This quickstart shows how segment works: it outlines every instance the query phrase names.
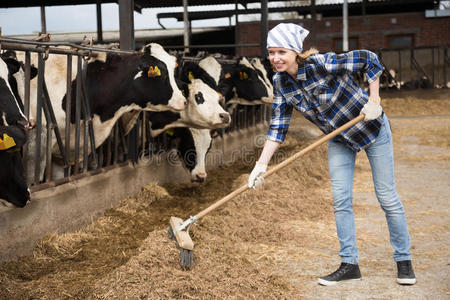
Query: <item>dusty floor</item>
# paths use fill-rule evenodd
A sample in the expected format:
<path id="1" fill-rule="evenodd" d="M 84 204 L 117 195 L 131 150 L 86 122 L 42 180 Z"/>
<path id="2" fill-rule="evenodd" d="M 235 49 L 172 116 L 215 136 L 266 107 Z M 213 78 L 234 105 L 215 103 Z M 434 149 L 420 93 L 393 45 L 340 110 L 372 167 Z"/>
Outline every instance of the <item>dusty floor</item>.
<path id="1" fill-rule="evenodd" d="M 202 219 L 192 230 L 196 264 L 191 271 L 182 271 L 179 266 L 179 251 L 166 234 L 170 214 L 183 218 L 196 213 L 244 183 L 252 167 L 241 162 L 209 171 L 208 182 L 201 186 L 181 185 L 157 186 L 149 183 L 138 196 L 124 199 L 117 208 L 110 210 L 92 224 L 74 233 L 47 236 L 37 245 L 33 255 L 0 265 L 0 299 L 450 299 L 450 214 L 448 206 L 450 191 L 450 94 L 447 90 L 406 93 L 384 93 L 383 104 L 393 127 L 397 186 L 406 210 L 411 237 L 414 265 L 418 282 L 415 286 L 400 286 L 395 283 L 396 270 L 388 237 L 385 219 L 374 195 L 369 166 L 364 153 L 358 155 L 355 179 L 355 209 L 362 281 L 327 287 L 316 285 L 317 278 L 337 268 L 339 261 L 326 158 L 326 146 L 322 146 L 292 164 L 282 173 L 273 175 L 260 190 L 249 191 Z M 279 161 L 310 143 L 316 131 L 298 113 L 293 122 L 286 142 L 277 155 Z"/>

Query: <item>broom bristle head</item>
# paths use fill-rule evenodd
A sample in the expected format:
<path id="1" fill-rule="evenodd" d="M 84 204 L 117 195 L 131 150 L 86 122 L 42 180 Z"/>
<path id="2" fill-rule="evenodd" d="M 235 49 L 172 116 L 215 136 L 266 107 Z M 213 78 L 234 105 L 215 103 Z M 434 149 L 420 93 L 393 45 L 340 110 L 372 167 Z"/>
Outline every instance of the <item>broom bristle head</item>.
<path id="1" fill-rule="evenodd" d="M 187 270 L 191 269 L 194 263 L 193 252 L 192 250 L 188 250 L 186 249 L 180 248 L 180 264 L 183 269 Z"/>

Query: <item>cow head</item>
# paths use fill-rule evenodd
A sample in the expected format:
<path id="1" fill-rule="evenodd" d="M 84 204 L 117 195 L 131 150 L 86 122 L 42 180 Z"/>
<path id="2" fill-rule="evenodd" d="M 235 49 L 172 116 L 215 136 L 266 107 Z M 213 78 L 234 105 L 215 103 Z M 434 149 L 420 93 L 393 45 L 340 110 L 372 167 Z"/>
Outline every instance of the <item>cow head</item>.
<path id="1" fill-rule="evenodd" d="M 230 115 L 220 106 L 221 95 L 209 86 L 199 79 L 192 79 L 192 82 L 188 86 L 189 88 L 188 105 L 185 111 L 181 112 L 182 119 L 196 128 L 209 128 L 211 129 L 228 127 L 230 125 L 231 119 Z"/>
<path id="2" fill-rule="evenodd" d="M 268 88 L 263 79 L 259 75 L 257 71 L 256 71 L 245 57 L 242 57 L 234 67 L 230 79 L 236 91 L 237 97 L 248 101 L 268 99 L 269 95 Z"/>
<path id="3" fill-rule="evenodd" d="M 191 182 L 201 183 L 205 181 L 207 176 L 206 169 L 206 156 L 212 144 L 212 140 L 209 129 L 179 128 L 175 128 L 172 137 L 177 139 L 177 150 L 186 168 L 190 171 L 191 177 Z"/>
<path id="4" fill-rule="evenodd" d="M 0 111 L 2 119 L 0 122 L 3 121 L 4 125 L 18 125 L 24 128 L 30 124 L 27 119 L 23 113 L 23 106 L 20 101 L 16 98 L 17 90 L 13 91 L 11 87 L 10 82 L 15 78 L 12 76 L 20 70 L 20 64 L 17 60 L 9 58 L 4 60 L 0 57 Z"/>
<path id="5" fill-rule="evenodd" d="M 170 109 L 176 111 L 180 111 L 185 109 L 187 103 L 186 99 L 178 87 L 175 80 L 176 57 L 168 54 L 159 44 L 153 43 L 147 45 L 142 49 L 138 64 L 138 69 L 133 82 L 133 86 L 139 96 L 146 95 L 150 100 L 143 109 L 150 111 L 160 111 Z"/>
<path id="6" fill-rule="evenodd" d="M 272 78 L 274 74 L 274 73 L 271 66 L 269 61 L 267 59 L 262 61 L 259 57 L 255 57 L 250 60 L 252 66 L 258 73 L 260 77 L 261 78 L 262 78 L 267 90 L 268 95 L 266 98 L 262 98 L 263 102 L 268 103 L 272 103 L 273 101 L 273 89 Z"/>

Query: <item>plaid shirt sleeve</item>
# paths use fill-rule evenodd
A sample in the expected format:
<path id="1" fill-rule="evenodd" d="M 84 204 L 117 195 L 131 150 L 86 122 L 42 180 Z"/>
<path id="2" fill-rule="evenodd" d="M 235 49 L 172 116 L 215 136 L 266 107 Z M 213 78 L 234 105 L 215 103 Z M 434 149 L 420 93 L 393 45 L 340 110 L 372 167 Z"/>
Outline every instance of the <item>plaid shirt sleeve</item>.
<path id="1" fill-rule="evenodd" d="M 278 84 L 275 80 L 274 85 L 274 100 L 272 104 L 272 114 L 269 129 L 267 134 L 266 139 L 281 143 L 283 143 L 290 124 L 293 107 L 287 103 L 285 97 L 280 93 Z"/>
<path id="2" fill-rule="evenodd" d="M 339 54 L 333 53 L 329 53 L 319 58 L 324 60 L 322 62 L 329 73 L 337 75 L 338 74 L 346 71 L 351 72 L 362 71 L 366 76 L 369 83 L 375 81 L 382 73 L 384 69 L 382 65 L 379 61 L 378 56 L 374 53 L 370 51 L 366 50 L 356 50 L 345 53 Z"/>

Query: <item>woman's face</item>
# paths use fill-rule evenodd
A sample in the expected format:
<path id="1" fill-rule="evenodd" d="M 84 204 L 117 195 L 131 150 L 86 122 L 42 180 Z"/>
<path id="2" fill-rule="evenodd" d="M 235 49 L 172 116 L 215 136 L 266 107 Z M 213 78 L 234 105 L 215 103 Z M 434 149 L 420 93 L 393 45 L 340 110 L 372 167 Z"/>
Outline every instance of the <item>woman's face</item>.
<path id="1" fill-rule="evenodd" d="M 268 48 L 269 59 L 272 65 L 277 72 L 282 72 L 286 71 L 290 76 L 296 77 L 298 70 L 298 65 L 296 61 L 297 53 L 294 51 L 289 49 L 274 47 L 270 47 L 272 48 Z"/>

